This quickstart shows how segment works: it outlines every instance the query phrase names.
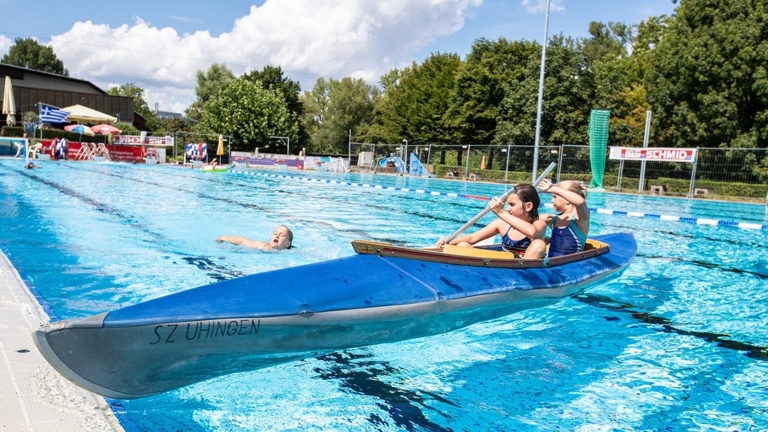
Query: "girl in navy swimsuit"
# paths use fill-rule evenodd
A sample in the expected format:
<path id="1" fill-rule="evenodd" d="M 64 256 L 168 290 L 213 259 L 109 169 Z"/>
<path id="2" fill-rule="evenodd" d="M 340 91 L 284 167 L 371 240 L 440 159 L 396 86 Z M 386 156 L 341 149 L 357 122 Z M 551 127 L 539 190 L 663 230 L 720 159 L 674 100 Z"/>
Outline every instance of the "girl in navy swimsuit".
<path id="1" fill-rule="evenodd" d="M 539 220 L 538 209 L 540 205 L 540 198 L 535 188 L 529 184 L 521 184 L 516 186 L 514 190 L 507 199 L 507 210 L 504 210 L 504 203 L 496 198 L 491 199 L 489 206 L 499 217 L 480 230 L 468 235 L 458 237 L 449 243 L 454 245 L 470 247 L 479 242 L 493 237 L 498 234 L 502 236 L 502 246 L 504 250 L 522 255 L 527 247 L 535 240 L 543 241 L 547 225 L 545 221 Z M 443 250 L 446 240 L 441 238 L 436 245 L 439 250 Z M 543 258 L 543 249 L 541 256 L 526 254 L 526 258 Z M 502 221 L 500 214 L 505 215 Z"/>
<path id="2" fill-rule="evenodd" d="M 554 257 L 584 251 L 590 223 L 590 212 L 586 202 L 586 191 L 577 181 L 563 181 L 555 185 L 548 180 L 543 180 L 538 187 L 540 191 L 551 193 L 553 206 L 558 215 L 551 220 L 552 233 L 547 257 Z"/>

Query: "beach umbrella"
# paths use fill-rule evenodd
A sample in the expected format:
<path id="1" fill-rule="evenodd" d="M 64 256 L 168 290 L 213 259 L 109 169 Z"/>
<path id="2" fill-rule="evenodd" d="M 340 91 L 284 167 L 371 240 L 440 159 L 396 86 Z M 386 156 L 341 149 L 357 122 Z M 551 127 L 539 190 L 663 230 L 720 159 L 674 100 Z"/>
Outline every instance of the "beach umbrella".
<path id="1" fill-rule="evenodd" d="M 68 125 L 64 128 L 65 130 L 81 134 L 82 135 L 95 136 L 95 133 L 87 126 L 79 124 L 71 124 L 73 125 Z"/>
<path id="2" fill-rule="evenodd" d="M 2 113 L 7 115 L 6 121 L 7 125 L 12 126 L 16 124 L 15 117 L 15 103 L 12 86 L 11 78 L 6 75 L 4 88 Z"/>
<path id="3" fill-rule="evenodd" d="M 221 156 L 225 154 L 224 146 L 223 141 L 223 135 L 220 134 L 218 138 L 218 145 L 216 154 L 219 156 L 219 165 L 221 162 Z"/>
<path id="4" fill-rule="evenodd" d="M 106 135 L 111 134 L 120 134 L 121 130 L 111 125 L 107 124 L 98 124 L 90 127 L 91 130 L 97 133 Z"/>

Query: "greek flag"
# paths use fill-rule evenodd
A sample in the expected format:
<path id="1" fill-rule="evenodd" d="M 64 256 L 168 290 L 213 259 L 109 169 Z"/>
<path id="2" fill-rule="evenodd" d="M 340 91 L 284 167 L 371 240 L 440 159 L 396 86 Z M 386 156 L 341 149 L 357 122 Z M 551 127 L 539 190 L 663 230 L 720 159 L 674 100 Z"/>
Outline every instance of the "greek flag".
<path id="1" fill-rule="evenodd" d="M 64 123 L 69 114 L 69 112 L 60 109 L 54 106 L 40 103 L 40 118 L 42 122 L 49 123 Z"/>

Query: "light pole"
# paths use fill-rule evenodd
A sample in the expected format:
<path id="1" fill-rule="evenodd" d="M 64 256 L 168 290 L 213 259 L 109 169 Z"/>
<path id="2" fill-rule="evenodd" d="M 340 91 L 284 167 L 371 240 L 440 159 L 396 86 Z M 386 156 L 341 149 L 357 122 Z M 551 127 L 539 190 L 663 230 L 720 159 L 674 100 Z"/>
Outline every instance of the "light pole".
<path id="1" fill-rule="evenodd" d="M 278 139 L 287 144 L 287 150 L 286 154 L 289 155 L 290 153 L 290 138 L 285 136 L 271 136 L 268 138 L 273 139 Z"/>
<path id="2" fill-rule="evenodd" d="M 540 72 L 540 77 L 538 93 L 538 97 L 537 118 L 536 122 L 534 154 L 532 178 L 535 183 L 537 176 L 540 139 L 541 119 L 543 99 L 543 90 L 545 71 L 546 52 L 548 29 L 549 14 L 550 4 L 550 0 L 547 0 L 545 18 L 544 39 L 542 45 L 542 52 Z"/>

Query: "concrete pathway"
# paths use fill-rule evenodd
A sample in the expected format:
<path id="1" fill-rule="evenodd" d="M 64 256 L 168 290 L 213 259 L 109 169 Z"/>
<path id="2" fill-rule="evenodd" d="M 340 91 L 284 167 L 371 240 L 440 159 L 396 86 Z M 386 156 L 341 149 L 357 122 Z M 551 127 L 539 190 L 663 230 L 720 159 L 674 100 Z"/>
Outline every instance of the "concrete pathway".
<path id="1" fill-rule="evenodd" d="M 38 351 L 32 339 L 32 331 L 48 320 L 47 315 L 29 291 L 16 270 L 5 255 L 0 251 L 0 432 L 21 431 L 31 432 L 44 431 L 58 432 L 77 431 L 123 431 L 122 427 L 103 398 L 78 387 L 64 378 L 49 365 Z"/>

